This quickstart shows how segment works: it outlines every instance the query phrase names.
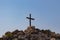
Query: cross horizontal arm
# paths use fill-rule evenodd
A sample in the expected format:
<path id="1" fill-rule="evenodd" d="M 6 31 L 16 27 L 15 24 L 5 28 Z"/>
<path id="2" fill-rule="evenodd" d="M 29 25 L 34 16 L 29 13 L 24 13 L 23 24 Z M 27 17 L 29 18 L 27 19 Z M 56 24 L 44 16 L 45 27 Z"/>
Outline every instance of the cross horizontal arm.
<path id="1" fill-rule="evenodd" d="M 35 20 L 34 18 L 25 17 L 28 19 Z"/>

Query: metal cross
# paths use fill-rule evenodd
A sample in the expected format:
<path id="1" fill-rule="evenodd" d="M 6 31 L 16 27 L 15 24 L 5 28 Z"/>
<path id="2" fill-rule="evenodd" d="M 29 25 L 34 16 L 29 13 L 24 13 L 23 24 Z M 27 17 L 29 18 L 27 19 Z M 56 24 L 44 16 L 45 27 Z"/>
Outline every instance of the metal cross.
<path id="1" fill-rule="evenodd" d="M 31 20 L 36 20 L 33 18 L 31 18 L 31 14 L 28 15 L 30 16 L 25 18 L 29 19 L 29 25 L 31 28 Z"/>

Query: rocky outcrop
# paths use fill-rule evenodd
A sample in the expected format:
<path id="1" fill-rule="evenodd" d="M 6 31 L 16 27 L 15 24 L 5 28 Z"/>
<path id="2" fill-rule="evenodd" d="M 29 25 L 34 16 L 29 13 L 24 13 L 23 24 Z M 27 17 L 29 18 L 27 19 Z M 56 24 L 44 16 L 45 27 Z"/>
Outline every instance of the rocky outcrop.
<path id="1" fill-rule="evenodd" d="M 56 34 L 55 32 L 51 32 L 50 30 L 41 30 L 37 28 L 34 27 L 36 26 L 31 26 L 33 27 L 28 27 L 27 29 L 23 31 L 21 30 L 22 31 L 16 30 L 12 32 L 6 32 L 4 36 L 3 35 L 1 39 L 0 37 L 0 40 L 48 40 L 57 39 L 55 40 L 60 39 L 60 34 Z"/>

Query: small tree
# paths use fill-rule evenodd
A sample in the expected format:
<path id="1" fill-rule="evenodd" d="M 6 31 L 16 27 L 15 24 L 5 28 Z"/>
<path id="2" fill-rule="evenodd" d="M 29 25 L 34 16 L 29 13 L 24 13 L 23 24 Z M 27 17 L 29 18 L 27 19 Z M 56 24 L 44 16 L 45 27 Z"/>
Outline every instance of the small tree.
<path id="1" fill-rule="evenodd" d="M 7 37 L 12 37 L 13 36 L 11 32 L 6 32 L 5 35 Z"/>

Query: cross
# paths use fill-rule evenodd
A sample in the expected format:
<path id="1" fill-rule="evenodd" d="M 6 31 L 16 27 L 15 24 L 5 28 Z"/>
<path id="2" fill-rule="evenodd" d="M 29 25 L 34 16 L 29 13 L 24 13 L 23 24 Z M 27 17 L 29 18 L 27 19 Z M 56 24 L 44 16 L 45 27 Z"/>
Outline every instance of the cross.
<path id="1" fill-rule="evenodd" d="M 31 28 L 31 20 L 36 20 L 33 18 L 31 18 L 31 14 L 28 15 L 30 16 L 25 18 L 29 19 L 29 25 Z"/>

